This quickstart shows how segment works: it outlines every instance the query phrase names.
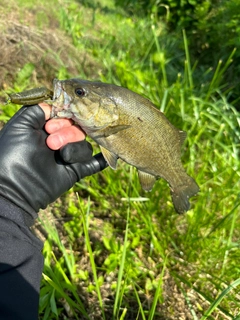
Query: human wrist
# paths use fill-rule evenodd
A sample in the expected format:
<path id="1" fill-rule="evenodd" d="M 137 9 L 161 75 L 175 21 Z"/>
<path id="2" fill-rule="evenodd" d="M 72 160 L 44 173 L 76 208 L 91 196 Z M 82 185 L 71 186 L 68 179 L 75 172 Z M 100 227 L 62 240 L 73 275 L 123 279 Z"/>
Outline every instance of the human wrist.
<path id="1" fill-rule="evenodd" d="M 14 202 L 1 193 L 1 189 L 0 191 L 0 217 L 11 220 L 20 225 L 29 227 L 33 225 L 34 221 L 37 217 L 37 213 L 31 208 L 30 208 L 26 205 L 24 209 L 24 203 L 20 201 L 16 201 Z"/>

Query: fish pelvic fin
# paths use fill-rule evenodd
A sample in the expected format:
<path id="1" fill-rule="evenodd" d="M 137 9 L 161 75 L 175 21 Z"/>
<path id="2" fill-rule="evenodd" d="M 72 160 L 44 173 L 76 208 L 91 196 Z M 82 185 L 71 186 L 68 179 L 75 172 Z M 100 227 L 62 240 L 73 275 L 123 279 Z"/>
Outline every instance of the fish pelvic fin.
<path id="1" fill-rule="evenodd" d="M 138 170 L 138 174 L 140 182 L 140 183 L 142 187 L 145 191 L 151 191 L 156 180 L 156 177 L 152 175 L 147 173 L 140 170 Z"/>
<path id="2" fill-rule="evenodd" d="M 112 169 L 116 170 L 117 164 L 117 159 L 118 159 L 117 155 L 113 153 L 101 146 L 100 147 L 101 151 L 104 157 L 108 164 Z"/>
<path id="3" fill-rule="evenodd" d="M 188 176 L 186 183 L 179 185 L 175 187 L 171 187 L 171 194 L 174 207 L 177 213 L 181 214 L 189 210 L 190 208 L 189 198 L 195 195 L 199 192 L 199 188 L 197 184 L 194 179 Z"/>

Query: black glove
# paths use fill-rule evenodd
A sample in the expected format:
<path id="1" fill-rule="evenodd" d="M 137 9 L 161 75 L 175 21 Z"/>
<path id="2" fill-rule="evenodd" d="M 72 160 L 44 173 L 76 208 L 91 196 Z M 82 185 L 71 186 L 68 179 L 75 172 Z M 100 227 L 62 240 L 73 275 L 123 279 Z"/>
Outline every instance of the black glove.
<path id="1" fill-rule="evenodd" d="M 45 116 L 43 110 L 38 106 L 25 107 L 21 108 L 0 132 L 0 195 L 14 203 L 26 211 L 28 214 L 27 224 L 31 225 L 36 217 L 40 208 L 45 208 L 50 203 L 54 201 L 63 193 L 68 190 L 78 181 L 83 177 L 91 175 L 104 169 L 107 165 L 101 153 L 92 158 L 92 148 L 90 144 L 84 140 L 78 143 L 68 144 L 60 150 L 54 151 L 48 148 L 45 141 L 48 135 L 44 130 L 45 120 Z M 74 163 L 77 159 L 81 162 Z"/>

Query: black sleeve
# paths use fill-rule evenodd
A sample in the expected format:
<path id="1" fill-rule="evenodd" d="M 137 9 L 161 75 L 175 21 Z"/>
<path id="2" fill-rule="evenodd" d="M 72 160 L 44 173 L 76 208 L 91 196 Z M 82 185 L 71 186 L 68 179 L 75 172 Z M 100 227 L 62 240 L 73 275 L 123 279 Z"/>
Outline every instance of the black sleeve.
<path id="1" fill-rule="evenodd" d="M 40 284 L 43 266 L 43 257 L 41 251 L 43 246 L 41 241 L 34 236 L 29 228 L 24 224 L 25 216 L 24 211 L 4 198 L 0 196 L 0 319 L 34 320 L 38 318 L 39 292 L 40 288 Z"/>

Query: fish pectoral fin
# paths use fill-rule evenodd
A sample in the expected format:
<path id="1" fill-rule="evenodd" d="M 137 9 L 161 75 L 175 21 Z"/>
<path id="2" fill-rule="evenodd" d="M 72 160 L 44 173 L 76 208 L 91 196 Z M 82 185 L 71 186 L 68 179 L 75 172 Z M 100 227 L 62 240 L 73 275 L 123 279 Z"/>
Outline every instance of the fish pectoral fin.
<path id="1" fill-rule="evenodd" d="M 156 177 L 152 175 L 142 171 L 138 170 L 138 174 L 140 182 L 140 183 L 142 187 L 145 191 L 151 191 L 156 180 Z"/>
<path id="2" fill-rule="evenodd" d="M 107 137 L 115 134 L 123 130 L 125 130 L 131 127 L 130 125 L 117 125 L 115 126 L 109 126 L 105 128 L 102 131 L 102 135 L 100 136 L 104 137 Z"/>
<path id="3" fill-rule="evenodd" d="M 108 164 L 112 169 L 116 170 L 117 164 L 117 159 L 118 159 L 117 155 L 113 153 L 101 146 L 100 147 L 101 151 L 104 157 Z"/>

